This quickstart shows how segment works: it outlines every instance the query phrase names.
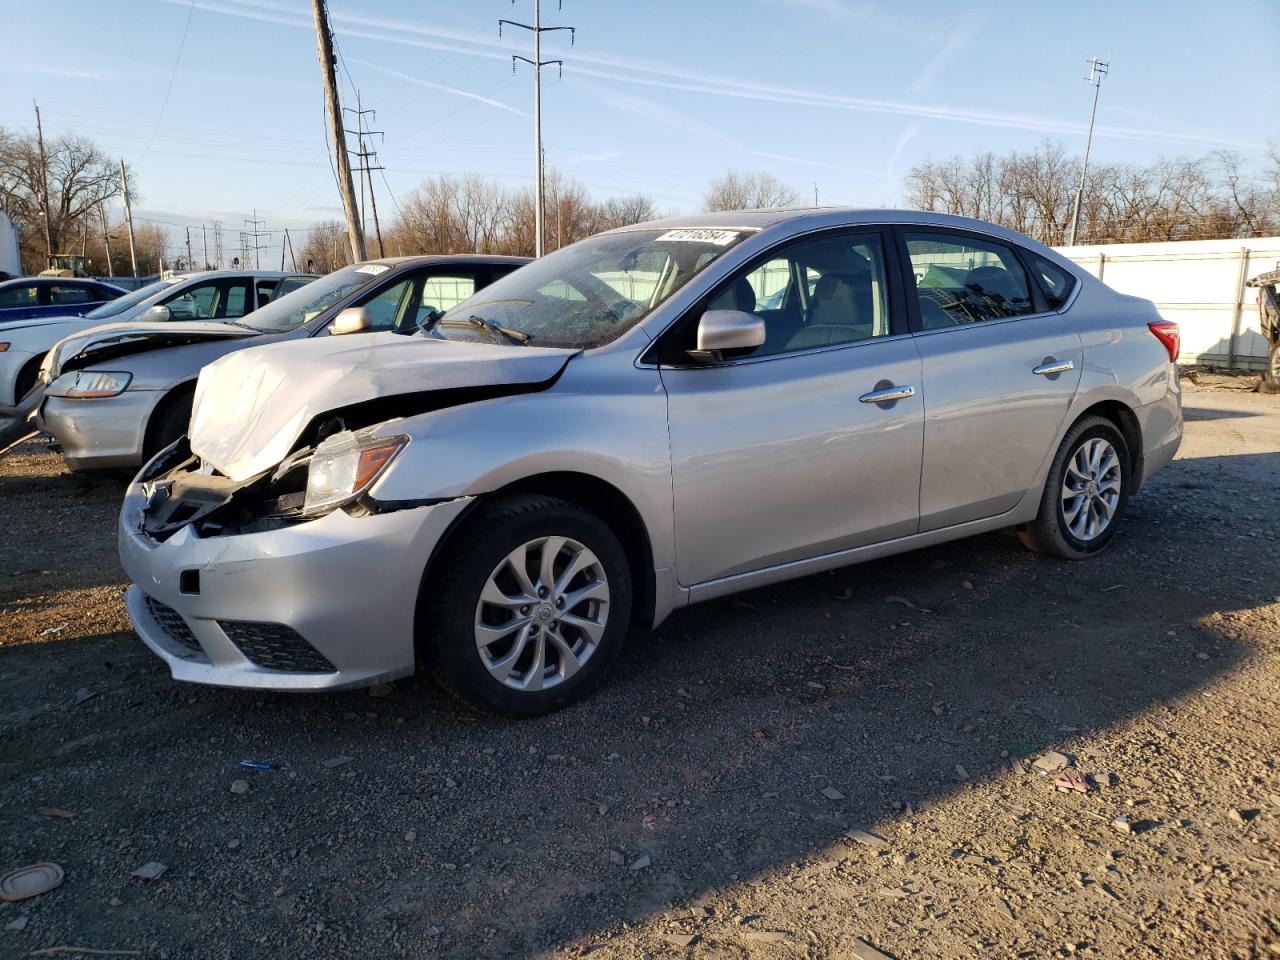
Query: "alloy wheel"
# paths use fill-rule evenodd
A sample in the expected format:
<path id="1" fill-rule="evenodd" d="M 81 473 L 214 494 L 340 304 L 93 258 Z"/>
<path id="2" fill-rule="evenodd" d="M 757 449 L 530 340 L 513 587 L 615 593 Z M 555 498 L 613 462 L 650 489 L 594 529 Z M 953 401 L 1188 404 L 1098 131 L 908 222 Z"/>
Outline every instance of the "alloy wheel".
<path id="1" fill-rule="evenodd" d="M 1122 470 L 1120 458 L 1112 444 L 1102 437 L 1092 437 L 1080 445 L 1068 461 L 1061 490 L 1061 503 L 1063 519 L 1069 532 L 1079 541 L 1088 542 L 1095 539 L 1105 531 L 1112 521 L 1120 500 L 1122 485 Z"/>
<path id="2" fill-rule="evenodd" d="M 528 541 L 506 555 L 493 570 L 484 584 L 475 612 L 474 635 L 479 656 L 489 674 L 506 686 L 519 691 L 539 691 L 559 685 L 577 673 L 597 649 L 605 633 L 609 613 L 610 589 L 603 566 L 595 554 L 583 544 L 566 537 L 550 536 Z"/>

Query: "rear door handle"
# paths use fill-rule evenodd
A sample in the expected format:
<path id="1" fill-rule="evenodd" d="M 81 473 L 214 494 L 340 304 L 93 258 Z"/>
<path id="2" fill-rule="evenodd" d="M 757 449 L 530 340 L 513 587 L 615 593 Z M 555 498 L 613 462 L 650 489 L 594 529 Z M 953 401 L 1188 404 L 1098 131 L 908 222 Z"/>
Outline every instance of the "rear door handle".
<path id="1" fill-rule="evenodd" d="M 913 397 L 915 392 L 913 386 L 891 386 L 886 388 L 875 390 L 859 396 L 860 402 L 872 404 L 907 399 Z"/>
<path id="2" fill-rule="evenodd" d="M 1056 361 L 1058 360 L 1049 360 L 1037 366 L 1032 370 L 1033 374 L 1044 376 L 1050 376 L 1070 371 L 1074 369 L 1074 363 L 1070 360 Z"/>

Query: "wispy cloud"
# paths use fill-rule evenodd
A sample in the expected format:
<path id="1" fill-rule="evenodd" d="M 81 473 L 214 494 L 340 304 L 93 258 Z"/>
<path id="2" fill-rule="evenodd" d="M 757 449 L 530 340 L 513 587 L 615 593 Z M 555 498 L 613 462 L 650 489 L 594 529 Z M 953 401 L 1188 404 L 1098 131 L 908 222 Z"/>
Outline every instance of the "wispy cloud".
<path id="1" fill-rule="evenodd" d="M 878 14 L 879 10 L 876 4 L 869 2 L 854 2 L 854 0 L 773 0 L 774 5 L 805 9 L 835 20 L 848 22 L 861 21 Z"/>
<path id="2" fill-rule="evenodd" d="M 523 117 L 528 117 L 529 114 L 495 99 L 477 94 L 458 88 L 411 76 L 395 70 L 367 61 L 347 56 L 346 62 L 367 67 L 406 82 L 483 103 L 496 109 L 502 110 Z"/>
<path id="3" fill-rule="evenodd" d="M 104 75 L 98 72 L 80 69 L 41 65 L 34 66 L 23 66 L 19 72 L 30 74 L 35 74 L 69 79 L 88 80 L 99 80 L 104 79 Z"/>
<path id="4" fill-rule="evenodd" d="M 575 154 L 562 159 L 561 163 L 570 166 L 574 165 L 600 163 L 616 159 L 623 155 L 618 151 L 609 150 L 596 152 Z"/>
<path id="5" fill-rule="evenodd" d="M 967 26 L 958 28 L 948 33 L 948 38 L 941 48 L 929 61 L 909 87 L 910 92 L 917 95 L 926 93 L 932 86 L 941 71 L 956 54 L 970 42 L 978 24 L 971 23 Z"/>
<path id="6" fill-rule="evenodd" d="M 575 52 L 571 71 L 576 75 L 592 76 L 621 83 L 753 101 L 934 119 L 997 128 L 1010 128 L 1062 135 L 1084 135 L 1085 124 L 1051 117 L 850 96 L 751 81 L 682 66 L 628 57 Z M 528 51 L 518 41 L 482 42 L 473 35 L 408 22 L 335 11 L 334 20 L 343 24 L 342 35 L 424 49 L 438 50 L 498 60 L 508 60 L 512 50 Z M 1144 141 L 1238 147 L 1257 150 L 1258 144 L 1201 133 L 1101 125 L 1095 127 L 1095 136 Z M 313 29 L 308 10 L 276 4 L 250 7 L 202 0 L 194 0 L 196 7 L 214 12 Z M 161 0 L 186 6 L 189 0 Z"/>

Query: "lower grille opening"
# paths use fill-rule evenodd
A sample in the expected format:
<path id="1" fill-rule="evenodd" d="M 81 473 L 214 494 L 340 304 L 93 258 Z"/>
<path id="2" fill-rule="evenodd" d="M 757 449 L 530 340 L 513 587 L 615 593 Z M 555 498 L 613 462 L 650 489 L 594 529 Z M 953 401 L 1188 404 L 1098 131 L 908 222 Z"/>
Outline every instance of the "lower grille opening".
<path id="1" fill-rule="evenodd" d="M 228 637 L 251 662 L 262 668 L 295 673 L 335 673 L 336 667 L 292 628 L 278 624 L 253 622 L 219 621 L 219 625 Z"/>
<path id="2" fill-rule="evenodd" d="M 150 596 L 144 594 L 145 604 L 152 617 L 170 638 L 182 646 L 194 652 L 203 653 L 201 646 L 182 616 L 172 608 Z"/>

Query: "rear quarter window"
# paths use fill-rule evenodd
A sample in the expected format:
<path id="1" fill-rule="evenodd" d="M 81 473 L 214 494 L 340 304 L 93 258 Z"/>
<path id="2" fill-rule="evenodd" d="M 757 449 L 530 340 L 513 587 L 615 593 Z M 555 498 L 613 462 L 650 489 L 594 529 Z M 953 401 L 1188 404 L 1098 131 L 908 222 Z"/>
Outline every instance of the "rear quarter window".
<path id="1" fill-rule="evenodd" d="M 1033 272 L 1040 283 L 1050 309 L 1060 309 L 1068 300 L 1078 281 L 1067 271 L 1037 254 L 1027 254 Z"/>

